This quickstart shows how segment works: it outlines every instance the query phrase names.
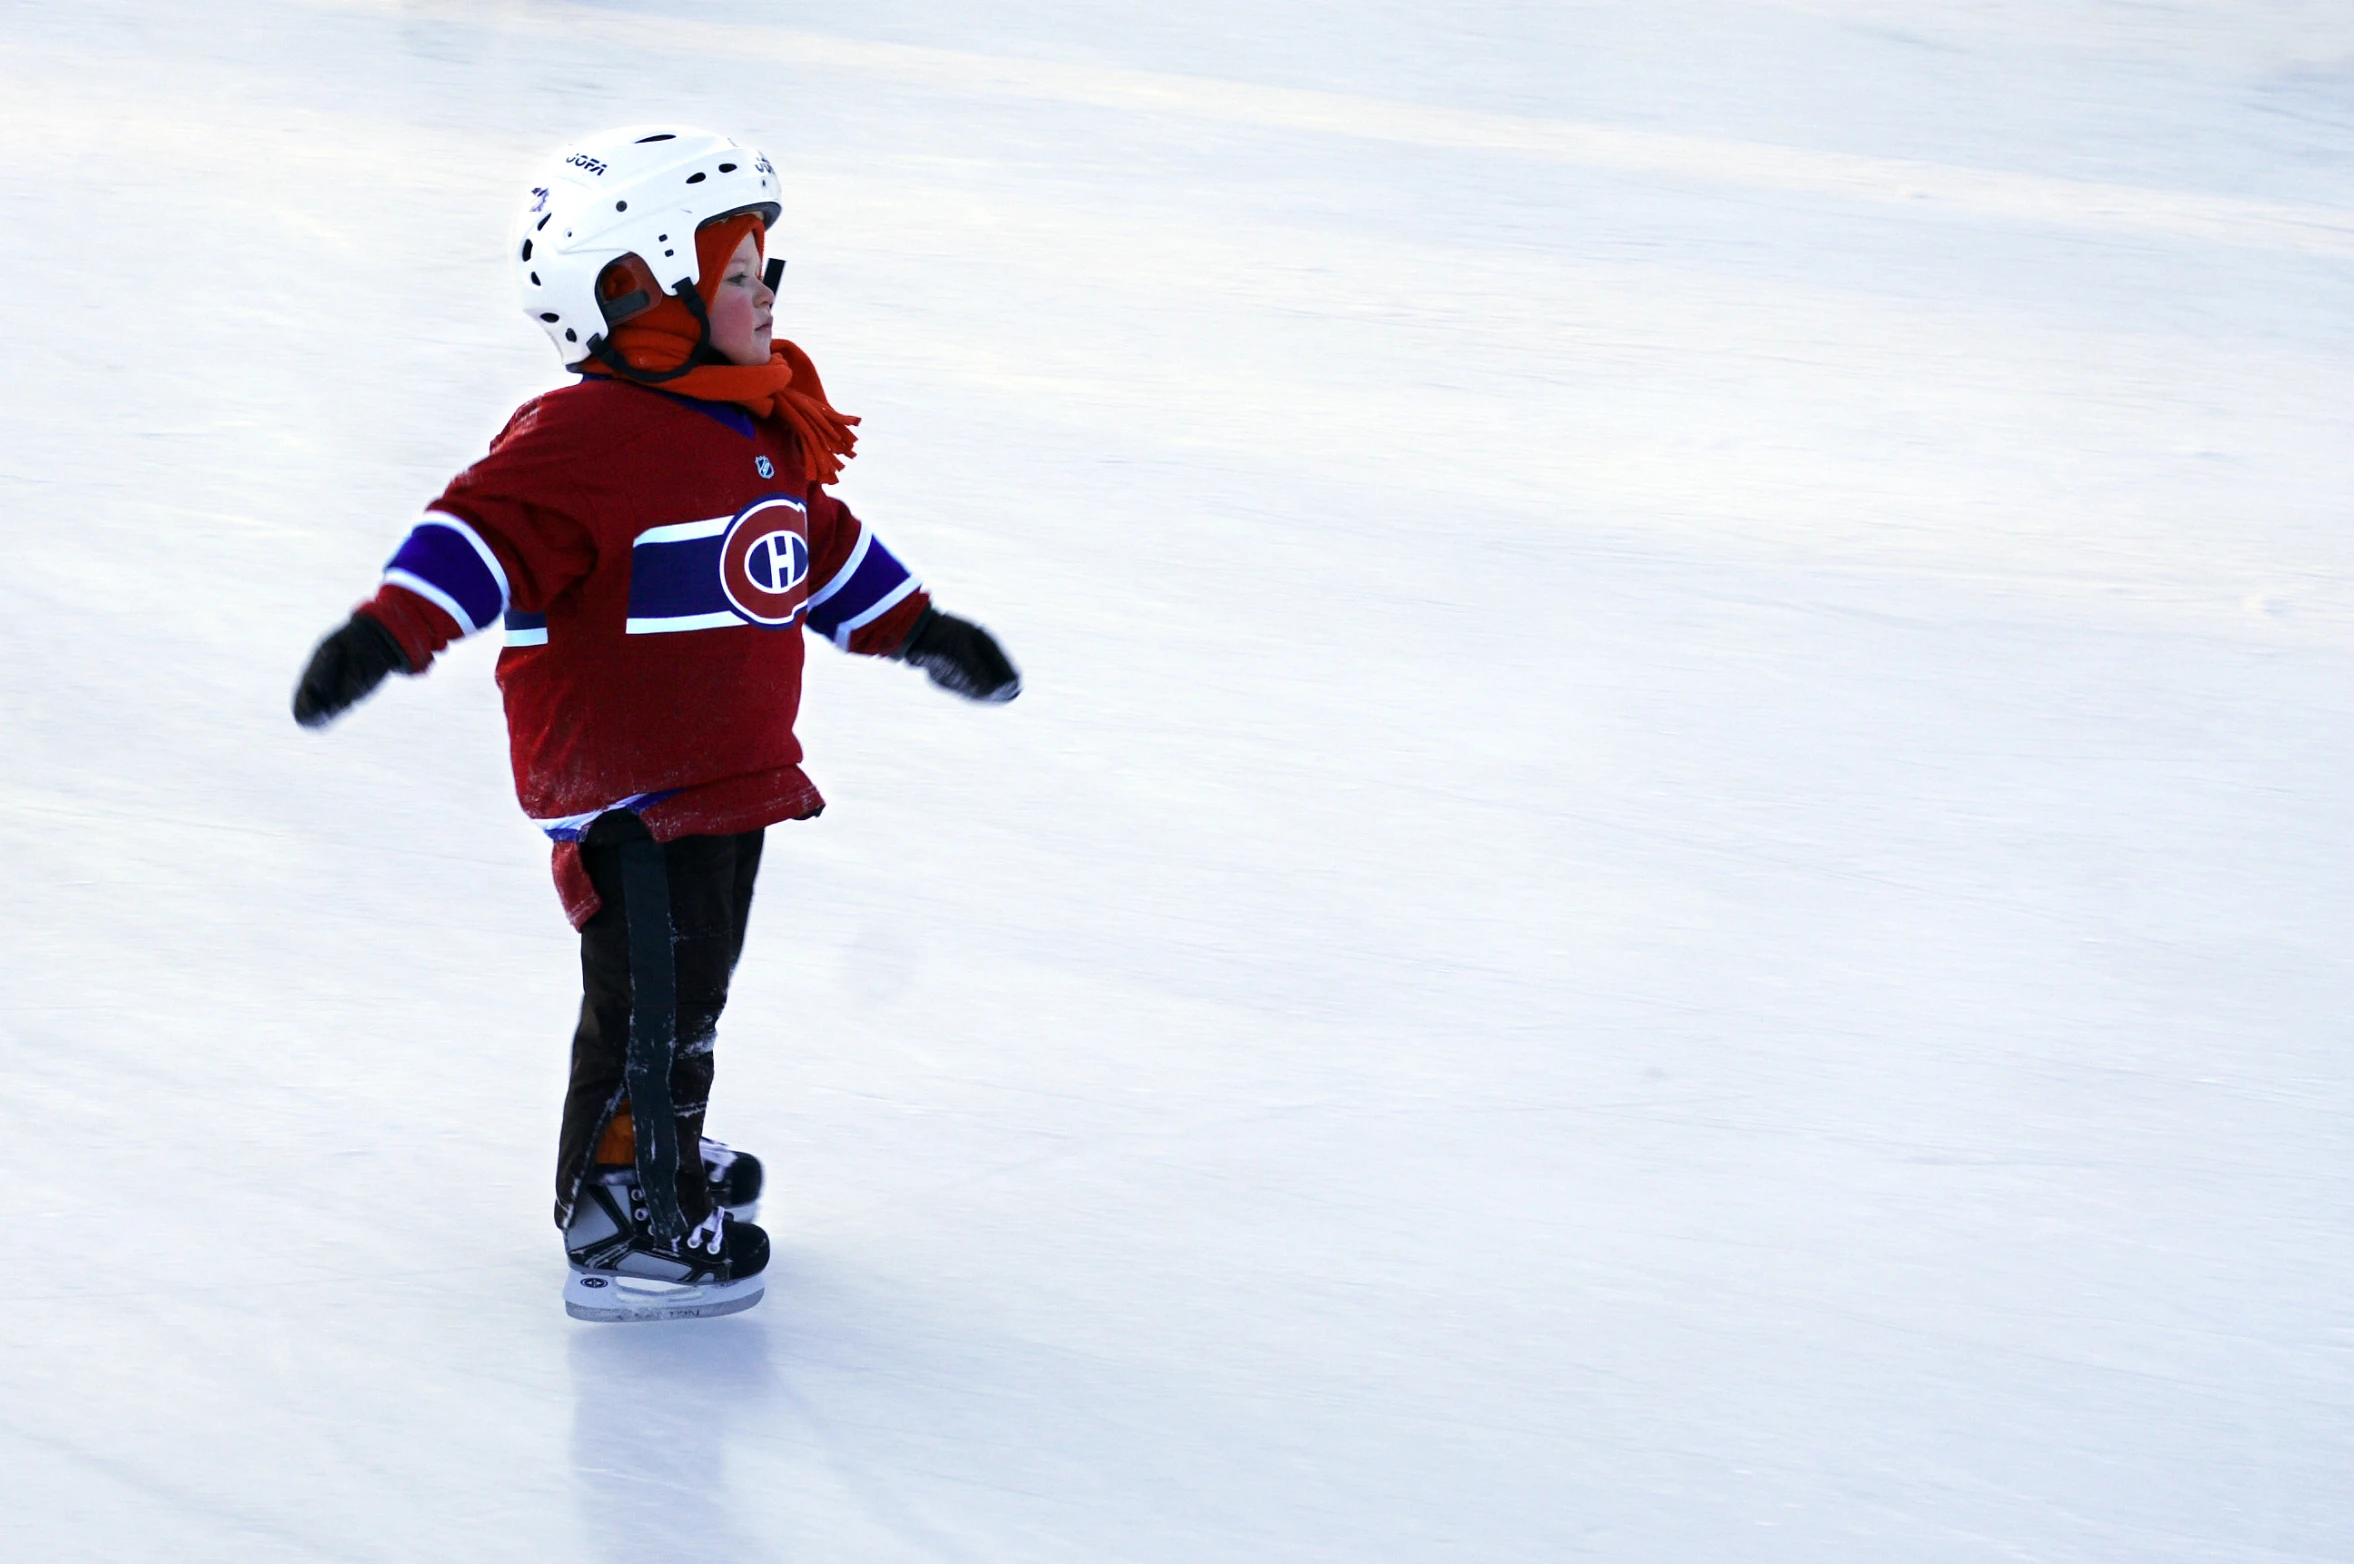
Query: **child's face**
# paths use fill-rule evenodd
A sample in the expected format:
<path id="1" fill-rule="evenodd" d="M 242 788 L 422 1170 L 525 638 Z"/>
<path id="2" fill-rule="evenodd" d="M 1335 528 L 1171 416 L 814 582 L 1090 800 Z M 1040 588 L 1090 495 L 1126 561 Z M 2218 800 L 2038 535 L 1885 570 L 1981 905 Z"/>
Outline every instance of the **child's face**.
<path id="1" fill-rule="evenodd" d="M 767 365 L 771 356 L 773 294 L 762 281 L 760 256 L 755 236 L 747 234 L 728 263 L 710 311 L 711 340 L 715 349 L 731 362 L 742 365 Z"/>

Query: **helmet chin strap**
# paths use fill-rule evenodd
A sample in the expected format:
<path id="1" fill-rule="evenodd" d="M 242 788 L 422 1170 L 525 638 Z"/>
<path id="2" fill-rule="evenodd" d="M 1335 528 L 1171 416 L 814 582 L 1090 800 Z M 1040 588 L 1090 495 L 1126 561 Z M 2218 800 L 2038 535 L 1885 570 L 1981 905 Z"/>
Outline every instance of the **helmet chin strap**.
<path id="1" fill-rule="evenodd" d="M 631 365 L 613 348 L 605 334 L 591 335 L 587 345 L 591 356 L 621 378 L 645 385 L 660 385 L 683 377 L 710 360 L 713 350 L 708 312 L 693 279 L 685 279 L 673 295 L 688 309 L 698 324 L 698 341 L 679 367 L 666 371 L 644 370 Z"/>

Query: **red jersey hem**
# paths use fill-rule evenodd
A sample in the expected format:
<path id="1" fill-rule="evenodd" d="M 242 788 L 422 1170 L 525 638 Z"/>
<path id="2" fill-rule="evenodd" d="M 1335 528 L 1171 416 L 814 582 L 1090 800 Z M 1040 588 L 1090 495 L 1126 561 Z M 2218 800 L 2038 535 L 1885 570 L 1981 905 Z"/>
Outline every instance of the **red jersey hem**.
<path id="1" fill-rule="evenodd" d="M 732 835 L 784 821 L 812 818 L 823 811 L 824 801 L 814 784 L 796 765 L 691 788 L 637 811 L 655 840 L 664 843 L 691 835 Z M 554 843 L 551 867 L 557 892 L 571 925 L 579 930 L 602 908 L 602 900 L 585 869 L 577 840 Z"/>

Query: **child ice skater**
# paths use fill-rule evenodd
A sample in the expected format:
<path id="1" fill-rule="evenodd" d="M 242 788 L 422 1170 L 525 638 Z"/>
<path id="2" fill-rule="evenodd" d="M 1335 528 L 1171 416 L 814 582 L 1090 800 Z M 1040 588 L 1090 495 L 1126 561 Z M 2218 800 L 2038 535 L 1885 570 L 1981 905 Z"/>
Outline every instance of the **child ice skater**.
<path id="1" fill-rule="evenodd" d="M 316 648 L 293 699 L 297 722 L 320 727 L 394 673 L 418 674 L 452 641 L 504 622 L 499 668 L 519 802 L 553 840 L 556 886 L 580 936 L 584 991 L 558 1145 L 555 1215 L 572 1267 L 566 1306 L 578 1318 L 632 1319 L 727 1313 L 756 1303 L 770 1247 L 764 1231 L 730 1212 L 758 1197 L 758 1161 L 702 1138 L 716 1025 L 743 941 L 766 826 L 820 812 L 794 731 L 807 632 L 855 654 L 901 658 L 964 698 L 1003 703 L 1019 693 L 1019 675 L 986 630 L 939 611 L 875 533 L 826 490 L 853 452 L 855 422 L 832 407 L 808 356 L 770 331 L 781 261 L 764 254 L 782 207 L 773 166 L 756 151 L 709 132 L 654 125 L 613 131 L 565 149 L 538 178 L 510 248 L 525 306 L 581 379 L 521 406 L 481 460 L 453 480 L 395 552 L 377 593 Z"/>

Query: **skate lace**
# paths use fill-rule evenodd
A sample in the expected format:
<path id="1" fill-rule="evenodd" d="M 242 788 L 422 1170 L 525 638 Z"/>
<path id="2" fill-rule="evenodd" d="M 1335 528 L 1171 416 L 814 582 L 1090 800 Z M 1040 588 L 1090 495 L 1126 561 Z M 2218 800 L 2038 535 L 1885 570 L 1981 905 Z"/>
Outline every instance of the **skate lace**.
<path id="1" fill-rule="evenodd" d="M 724 1238 L 725 1212 L 715 1209 L 707 1219 L 688 1234 L 686 1242 L 690 1249 L 699 1249 L 714 1255 L 720 1254 Z"/>

